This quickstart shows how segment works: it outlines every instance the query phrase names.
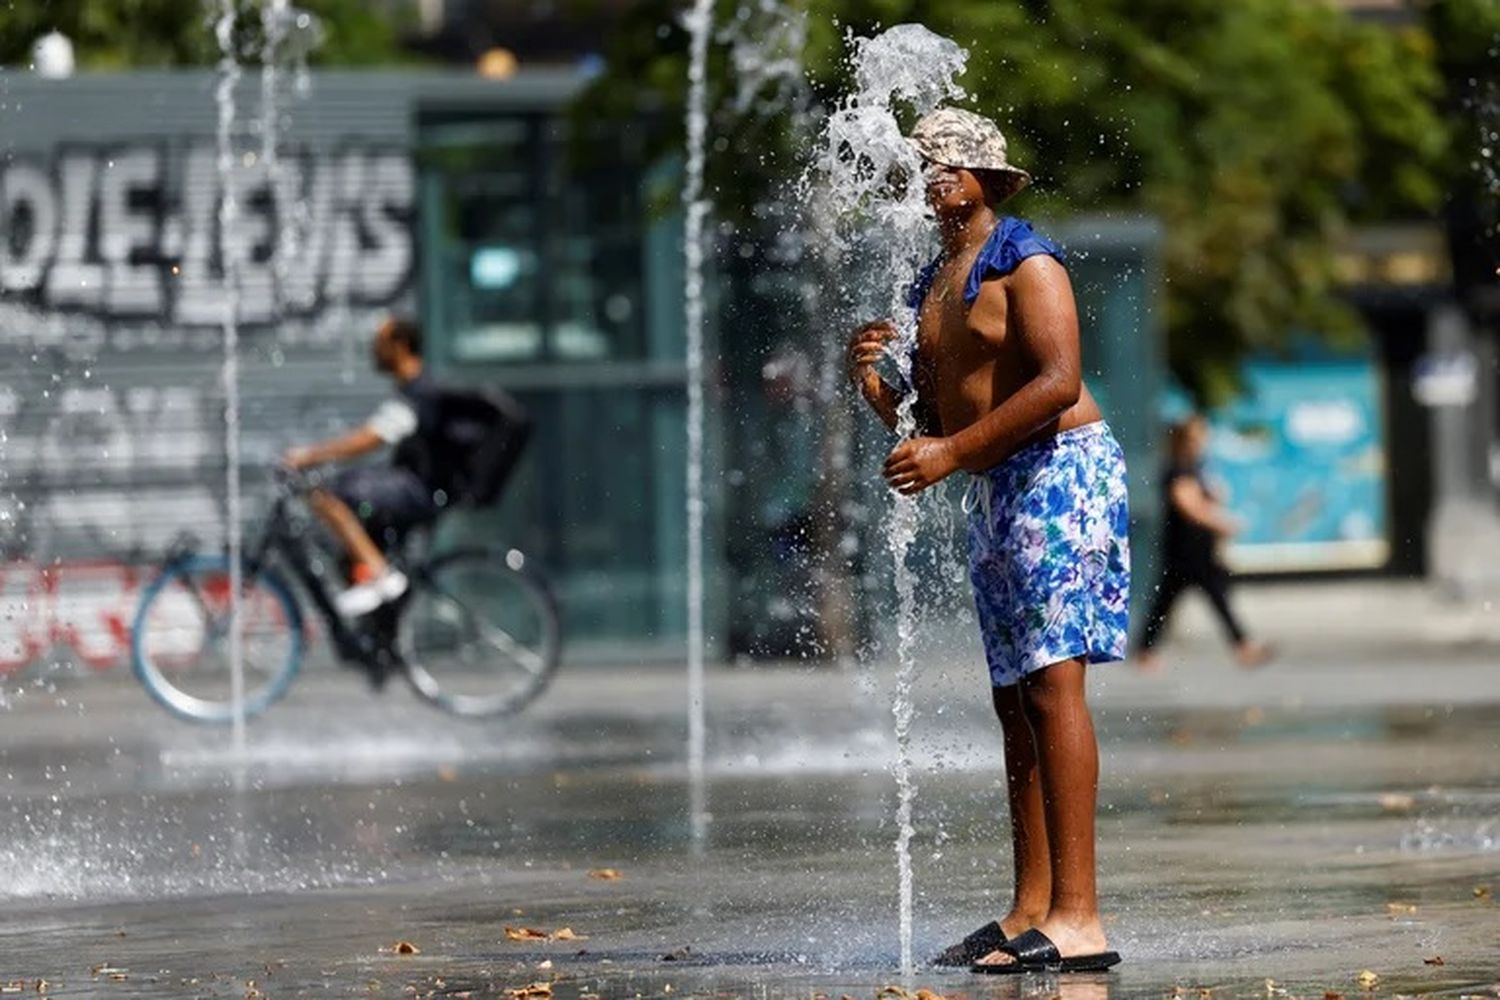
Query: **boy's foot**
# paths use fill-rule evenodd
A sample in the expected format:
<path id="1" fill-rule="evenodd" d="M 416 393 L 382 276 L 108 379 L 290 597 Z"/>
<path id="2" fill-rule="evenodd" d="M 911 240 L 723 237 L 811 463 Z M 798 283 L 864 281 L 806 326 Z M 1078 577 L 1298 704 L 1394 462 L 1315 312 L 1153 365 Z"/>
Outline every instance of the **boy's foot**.
<path id="1" fill-rule="evenodd" d="M 1060 962 L 1068 964 L 1068 960 L 1080 960 L 1070 964 L 1087 965 L 1091 968 L 1106 968 L 1119 962 L 1118 955 L 1107 950 L 1107 940 L 1097 918 L 1084 924 L 1072 924 L 1059 919 L 1044 920 L 1038 927 L 1019 935 L 977 961 L 972 967 L 974 971 L 986 972 L 1003 971 L 999 967 L 1014 967 L 1010 971 L 1021 971 L 1045 967 L 1056 968 Z M 1048 944 L 1056 950 L 1052 957 L 1042 961 Z M 1111 955 L 1114 960 L 1104 963 Z M 1093 959 L 1092 964 L 1083 959 Z M 1084 971 L 1080 968 L 1069 971 Z"/>
<path id="2" fill-rule="evenodd" d="M 966 967 L 994 951 L 1007 942 L 1008 938 L 998 921 L 991 921 L 968 935 L 962 941 L 949 947 L 932 959 L 931 964 L 938 967 Z"/>
<path id="3" fill-rule="evenodd" d="M 1039 918 L 1022 916 L 1014 910 L 999 921 L 992 921 L 971 933 L 960 942 L 948 948 L 930 961 L 934 967 L 967 967 L 999 948 L 1014 936 L 1023 932 L 1037 923 Z"/>
<path id="4" fill-rule="evenodd" d="M 336 596 L 334 600 L 335 608 L 342 617 L 355 618 L 369 614 L 384 605 L 396 600 L 404 594 L 408 587 L 408 579 L 403 573 L 387 566 L 383 571 L 366 581 L 353 585 Z"/>
<path id="5" fill-rule="evenodd" d="M 991 921 L 955 945 L 950 946 L 932 960 L 933 966 L 966 969 L 1015 937 L 1029 930 L 1041 921 L 1040 916 L 1027 916 L 1013 910 L 998 921 Z"/>
<path id="6" fill-rule="evenodd" d="M 1054 941 L 1035 927 L 1009 941 L 997 951 L 995 961 L 982 961 L 971 967 L 971 972 L 985 974 L 1018 974 L 1030 972 L 1046 972 L 1069 973 L 1106 971 L 1121 961 L 1118 953 L 1103 949 L 1075 955 L 1063 955 Z"/>
<path id="7" fill-rule="evenodd" d="M 1253 669 L 1261 667 L 1272 661 L 1275 656 L 1275 648 L 1265 643 L 1253 641 L 1245 641 L 1235 647 L 1235 659 L 1239 666 L 1248 669 Z"/>

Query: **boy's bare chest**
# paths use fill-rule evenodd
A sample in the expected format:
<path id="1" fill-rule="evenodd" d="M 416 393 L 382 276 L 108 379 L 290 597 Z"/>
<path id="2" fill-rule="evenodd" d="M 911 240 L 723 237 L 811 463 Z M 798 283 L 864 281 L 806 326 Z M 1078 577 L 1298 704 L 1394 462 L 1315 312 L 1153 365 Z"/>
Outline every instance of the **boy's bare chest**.
<path id="1" fill-rule="evenodd" d="M 919 314 L 918 335 L 919 359 L 927 366 L 941 370 L 971 367 L 973 363 L 994 357 L 995 349 L 1005 338 L 1007 316 L 1003 297 L 990 297 L 982 304 L 965 302 L 969 261 L 955 262 L 960 266 L 946 266 L 937 273 Z"/>

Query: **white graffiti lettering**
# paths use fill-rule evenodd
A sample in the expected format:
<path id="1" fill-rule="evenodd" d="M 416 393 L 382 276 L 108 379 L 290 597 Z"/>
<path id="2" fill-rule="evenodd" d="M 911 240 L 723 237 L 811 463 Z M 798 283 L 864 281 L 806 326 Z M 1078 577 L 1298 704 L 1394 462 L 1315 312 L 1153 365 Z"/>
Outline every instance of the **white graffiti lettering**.
<path id="1" fill-rule="evenodd" d="M 110 323 L 146 322 L 177 327 L 209 327 L 222 321 L 224 268 L 219 252 L 217 205 L 223 194 L 211 146 L 155 144 L 103 147 L 60 146 L 49 166 L 21 158 L 0 166 L 0 289 L 37 312 L 83 312 Z M 332 151 L 283 153 L 275 175 L 248 153 L 227 179 L 242 211 L 228 242 L 240 268 L 243 285 L 241 322 L 252 325 L 312 316 L 331 308 L 371 307 L 392 303 L 410 287 L 414 262 L 412 165 L 406 152 L 348 147 Z"/>

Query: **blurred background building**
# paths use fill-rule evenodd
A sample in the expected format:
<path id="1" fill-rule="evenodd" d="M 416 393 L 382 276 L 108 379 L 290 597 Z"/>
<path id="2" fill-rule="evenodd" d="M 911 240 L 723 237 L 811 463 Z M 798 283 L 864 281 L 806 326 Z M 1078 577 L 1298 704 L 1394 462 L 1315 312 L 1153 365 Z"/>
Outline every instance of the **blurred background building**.
<path id="1" fill-rule="evenodd" d="M 368 9 L 399 27 L 390 58 L 426 65 L 315 70 L 305 95 L 288 97 L 283 155 L 271 166 L 256 158 L 259 85 L 251 74 L 239 89 L 245 153 L 234 183 L 246 212 L 235 241 L 245 266 L 244 475 L 251 498 L 280 449 L 363 417 L 385 391 L 366 361 L 366 339 L 385 310 L 414 311 L 428 326 L 432 362 L 449 378 L 506 385 L 535 408 L 540 433 L 506 504 L 449 530 L 522 545 L 557 578 L 575 656 L 675 656 L 684 626 L 683 537 L 684 388 L 677 164 L 657 143 L 672 106 L 642 95 L 630 117 L 592 113 L 576 99 L 618 70 L 618 38 L 652 22 L 671 48 L 670 4 L 393 0 Z M 185 528 L 216 541 L 223 523 L 223 410 L 217 304 L 225 292 L 217 245 L 211 70 L 88 67 L 73 74 L 3 73 L 0 296 L 0 509 L 4 557 L 0 669 L 25 667 L 59 653 L 101 666 L 120 661 L 142 567 Z M 1210 404 L 1217 433 L 1211 467 L 1249 526 L 1230 555 L 1243 572 L 1426 574 L 1464 593 L 1500 586 L 1500 419 L 1494 339 L 1500 301 L 1478 182 L 1457 186 L 1440 212 L 1364 212 L 1337 245 L 1335 296 L 1360 318 L 1353 334 L 1303 328 L 1233 359 L 1233 390 L 1208 395 L 1184 381 L 1168 338 L 1172 224 L 1152 213 L 1038 203 L 1038 210 L 1072 253 L 1091 378 L 1132 458 L 1139 579 L 1149 583 L 1161 428 L 1195 396 Z M 843 333 L 809 326 L 807 261 L 783 248 L 781 227 L 727 216 L 717 232 L 710 337 L 710 633 L 719 656 L 840 656 L 879 629 L 885 584 L 877 538 L 879 437 L 856 429 L 836 366 Z M 1417 9 L 1394 1 L 1344 4 L 1392 33 L 1416 31 Z M 933 572 L 948 572 L 940 551 L 957 523 L 932 527 Z M 293 249 L 272 266 L 278 239 Z"/>

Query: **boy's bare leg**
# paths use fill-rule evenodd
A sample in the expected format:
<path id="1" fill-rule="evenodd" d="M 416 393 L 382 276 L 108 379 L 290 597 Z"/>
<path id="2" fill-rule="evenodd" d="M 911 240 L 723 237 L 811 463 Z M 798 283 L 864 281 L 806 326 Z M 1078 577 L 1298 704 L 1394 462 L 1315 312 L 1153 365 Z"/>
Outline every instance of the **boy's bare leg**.
<path id="1" fill-rule="evenodd" d="M 1098 774 L 1098 751 L 1092 722 L 1084 697 L 1085 663 L 1076 659 L 1053 664 L 1026 676 L 1022 686 L 1023 709 L 1034 733 L 1052 879 L 1049 913 L 1036 927 L 1054 943 L 1063 957 L 1096 954 L 1108 948 L 1098 911 L 1095 872 L 1095 814 Z M 998 951 L 980 961 L 1010 963 L 1011 957 Z"/>
<path id="2" fill-rule="evenodd" d="M 1035 740 L 1024 710 L 1020 685 L 993 689 L 993 704 L 1002 727 L 1008 801 L 1013 847 L 1014 894 L 1012 909 L 999 922 L 1008 939 L 1041 923 L 1049 911 L 1052 886 L 1051 861 L 1048 848 L 1047 831 Z"/>
<path id="3" fill-rule="evenodd" d="M 316 488 L 308 496 L 309 505 L 335 535 L 348 553 L 358 562 L 367 565 L 372 573 L 379 574 L 386 569 L 386 560 L 352 510 L 342 500 L 325 490 Z"/>

